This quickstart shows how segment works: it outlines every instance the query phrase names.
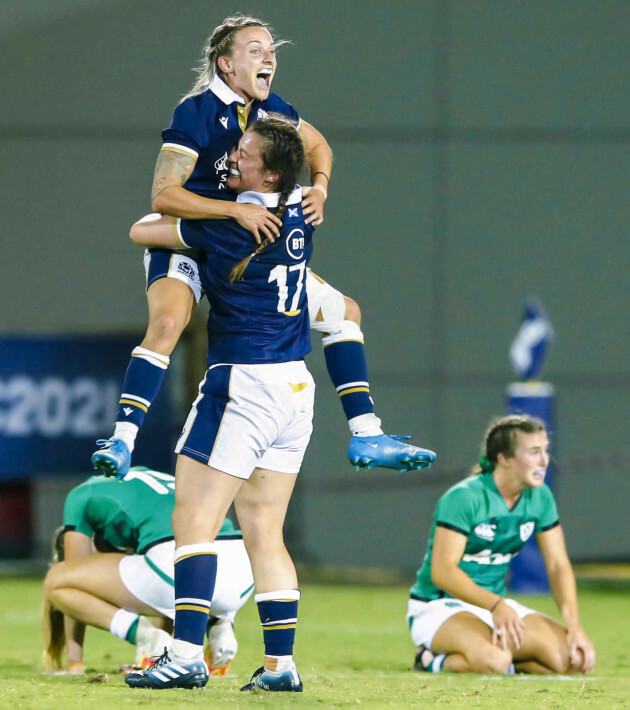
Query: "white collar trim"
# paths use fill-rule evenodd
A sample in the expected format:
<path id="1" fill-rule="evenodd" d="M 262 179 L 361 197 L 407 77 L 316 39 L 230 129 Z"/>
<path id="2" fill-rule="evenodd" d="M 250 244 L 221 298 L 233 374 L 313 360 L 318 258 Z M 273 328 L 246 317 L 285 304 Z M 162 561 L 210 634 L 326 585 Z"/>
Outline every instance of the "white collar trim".
<path id="1" fill-rule="evenodd" d="M 280 193 L 263 193 L 251 191 L 245 191 L 237 196 L 236 202 L 250 204 L 259 204 L 268 208 L 273 208 L 278 206 L 280 197 Z M 291 205 L 301 202 L 302 198 L 302 188 L 298 184 L 290 194 L 286 204 Z"/>
<path id="2" fill-rule="evenodd" d="M 246 103 L 245 99 L 233 91 L 218 75 L 214 75 L 208 87 L 221 101 L 227 105 L 236 102 L 244 104 Z"/>

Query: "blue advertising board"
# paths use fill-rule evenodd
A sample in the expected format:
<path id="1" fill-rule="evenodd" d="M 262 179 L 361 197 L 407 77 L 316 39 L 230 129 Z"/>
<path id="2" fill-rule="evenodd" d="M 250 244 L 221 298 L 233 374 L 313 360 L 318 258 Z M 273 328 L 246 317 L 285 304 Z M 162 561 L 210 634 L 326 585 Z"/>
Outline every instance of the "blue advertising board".
<path id="1" fill-rule="evenodd" d="M 141 335 L 118 335 L 70 336 L 0 336 L 0 480 L 17 480 L 44 473 L 91 473 L 90 459 L 97 438 L 108 438 L 113 430 L 122 382 L 132 349 L 141 341 Z M 138 438 L 133 457 L 134 463 L 168 471 L 173 469 L 173 446 L 182 423 L 181 414 L 174 414 L 169 371 L 164 386 L 152 407 Z"/>

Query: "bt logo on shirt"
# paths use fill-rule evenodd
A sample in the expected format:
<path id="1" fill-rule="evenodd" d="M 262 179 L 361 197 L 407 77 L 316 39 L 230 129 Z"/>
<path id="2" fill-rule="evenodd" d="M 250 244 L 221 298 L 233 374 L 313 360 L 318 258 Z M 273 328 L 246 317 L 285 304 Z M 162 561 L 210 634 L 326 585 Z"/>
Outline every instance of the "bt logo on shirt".
<path id="1" fill-rule="evenodd" d="M 305 244 L 304 232 L 300 229 L 295 228 L 287 235 L 286 244 L 287 252 L 292 259 L 298 260 L 303 257 Z"/>

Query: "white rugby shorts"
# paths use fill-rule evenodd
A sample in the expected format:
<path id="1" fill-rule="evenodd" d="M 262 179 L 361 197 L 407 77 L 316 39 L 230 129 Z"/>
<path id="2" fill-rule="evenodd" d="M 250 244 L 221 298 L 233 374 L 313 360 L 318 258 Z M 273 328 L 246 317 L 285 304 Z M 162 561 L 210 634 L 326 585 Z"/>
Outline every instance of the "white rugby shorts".
<path id="1" fill-rule="evenodd" d="M 409 599 L 406 619 L 409 626 L 413 643 L 417 646 L 425 646 L 430 649 L 435 634 L 446 620 L 455 615 L 462 612 L 468 612 L 477 617 L 489 627 L 493 628 L 492 614 L 489 610 L 455 599 L 444 598 L 425 602 L 413 599 Z M 536 612 L 512 599 L 503 599 L 521 618 Z"/>
<path id="2" fill-rule="evenodd" d="M 147 551 L 146 555 L 125 555 L 119 563 L 119 571 L 122 582 L 131 594 L 166 617 L 174 619 L 174 563 L 175 541 L 168 541 L 154 546 Z M 211 610 L 211 616 L 233 620 L 237 612 L 252 594 L 254 587 L 253 575 L 250 562 L 242 539 L 224 539 L 218 538 L 215 542 L 217 553 L 217 575 Z"/>
<path id="3" fill-rule="evenodd" d="M 299 472 L 312 430 L 315 383 L 304 362 L 300 360 L 283 363 L 233 365 L 219 364 L 210 367 L 200 385 L 199 395 L 193 404 L 177 444 L 175 451 L 235 477 L 248 479 L 256 467 L 294 475 Z"/>

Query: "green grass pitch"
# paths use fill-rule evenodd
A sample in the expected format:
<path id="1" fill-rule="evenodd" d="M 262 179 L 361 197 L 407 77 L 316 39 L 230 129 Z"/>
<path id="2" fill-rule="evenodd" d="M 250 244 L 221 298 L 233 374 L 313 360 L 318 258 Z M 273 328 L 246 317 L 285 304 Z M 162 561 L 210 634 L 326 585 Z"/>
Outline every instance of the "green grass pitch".
<path id="1" fill-rule="evenodd" d="M 133 648 L 106 633 L 91 628 L 86 634 L 86 674 L 83 678 L 46 675 L 37 667 L 40 655 L 39 618 L 41 579 L 0 579 L 2 658 L 0 665 L 0 708 L 94 708 L 149 707 L 314 708 L 410 708 L 417 707 L 550 709 L 589 708 L 630 708 L 630 596 L 628 587 L 583 588 L 579 591 L 583 624 L 596 645 L 598 664 L 590 676 L 569 679 L 521 676 L 493 678 L 489 677 L 421 674 L 408 672 L 413 653 L 404 621 L 408 588 L 304 585 L 295 655 L 305 688 L 304 694 L 240 694 L 239 687 L 249 680 L 250 674 L 261 664 L 262 642 L 255 606 L 251 600 L 237 617 L 236 632 L 241 647 L 227 677 L 211 679 L 205 691 L 144 691 L 127 689 L 117 671 L 119 664 L 133 661 Z M 524 603 L 556 616 L 550 597 L 523 598 Z"/>

